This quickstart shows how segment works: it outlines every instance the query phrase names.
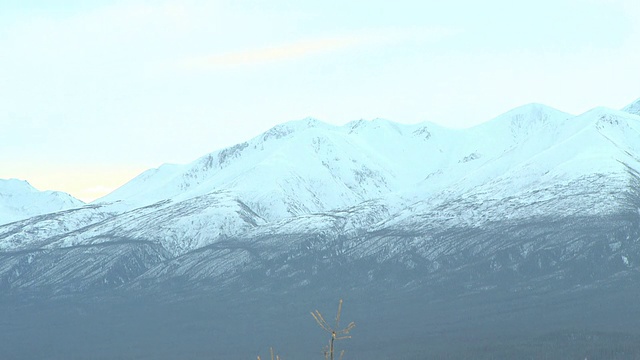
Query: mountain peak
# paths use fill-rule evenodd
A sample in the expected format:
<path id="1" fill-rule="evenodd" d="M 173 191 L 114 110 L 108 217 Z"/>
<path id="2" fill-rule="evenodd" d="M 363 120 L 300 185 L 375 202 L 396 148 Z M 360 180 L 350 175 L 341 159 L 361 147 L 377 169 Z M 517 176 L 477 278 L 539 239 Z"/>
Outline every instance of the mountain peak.
<path id="1" fill-rule="evenodd" d="M 326 126 L 327 124 L 315 118 L 311 117 L 306 117 L 304 118 L 299 120 L 295 120 L 288 123 L 290 126 L 294 126 L 301 129 L 318 127 L 322 126 Z"/>
<path id="2" fill-rule="evenodd" d="M 366 129 L 374 131 L 381 129 L 389 129 L 401 134 L 402 133 L 401 126 L 397 123 L 387 119 L 381 118 L 376 118 L 371 120 L 362 119 L 350 122 L 344 125 L 343 128 L 348 129 L 349 133 L 357 133 L 361 132 Z"/>
<path id="3" fill-rule="evenodd" d="M 259 136 L 264 141 L 272 139 L 279 139 L 287 136 L 291 134 L 296 132 L 303 131 L 314 128 L 326 128 L 331 126 L 317 119 L 309 117 L 299 120 L 290 121 L 282 124 L 277 125 L 271 128 Z"/>
<path id="4" fill-rule="evenodd" d="M 293 131 L 297 131 L 304 130 L 312 128 L 316 128 L 329 127 L 330 125 L 318 119 L 311 117 L 306 117 L 299 120 L 295 120 L 283 123 L 284 124 L 277 125 L 273 128 L 284 127 L 288 128 Z"/>
<path id="5" fill-rule="evenodd" d="M 495 134 L 500 133 L 510 133 L 514 139 L 525 138 L 541 130 L 555 127 L 574 116 L 548 106 L 537 103 L 532 103 L 526 105 L 520 106 L 500 115 L 485 123 L 476 126 L 476 129 L 481 131 Z"/>
<path id="6" fill-rule="evenodd" d="M 622 109 L 622 111 L 636 115 L 640 115 L 640 98 L 639 98 L 633 102 Z"/>
<path id="7" fill-rule="evenodd" d="M 517 121 L 524 120 L 542 119 L 546 119 L 552 116 L 570 117 L 571 115 L 568 114 L 546 105 L 538 103 L 531 103 L 524 105 L 520 106 L 498 116 L 497 118 L 511 118 Z"/>
<path id="8" fill-rule="evenodd" d="M 57 211 L 65 210 L 82 206 L 84 203 L 68 194 L 62 192 L 50 191 L 40 191 L 30 185 L 27 181 L 16 179 L 0 179 L 0 225 L 30 217 Z"/>
<path id="9" fill-rule="evenodd" d="M 10 192 L 17 191 L 38 191 L 30 185 L 26 180 L 22 180 L 13 178 L 9 179 L 0 179 L 0 193 Z"/>

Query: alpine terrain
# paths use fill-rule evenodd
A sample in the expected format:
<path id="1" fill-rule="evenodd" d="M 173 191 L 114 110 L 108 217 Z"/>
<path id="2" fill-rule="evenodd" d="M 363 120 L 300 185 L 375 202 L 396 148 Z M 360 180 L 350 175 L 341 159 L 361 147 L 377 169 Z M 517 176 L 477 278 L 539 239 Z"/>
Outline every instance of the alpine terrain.
<path id="1" fill-rule="evenodd" d="M 429 123 L 407 125 L 379 119 L 333 126 L 311 118 L 282 124 L 244 143 L 208 154 L 186 165 L 165 165 L 145 172 L 102 199 L 86 205 L 64 194 L 39 192 L 16 180 L 0 181 L 0 270 L 0 358 L 97 359 L 251 359 L 273 346 L 283 359 L 321 359 L 325 339 L 308 312 L 317 308 L 330 313 L 340 297 L 346 300 L 342 316 L 357 323 L 352 339 L 342 341 L 346 359 L 387 359 L 640 358 L 640 286 L 640 99 L 621 110 L 597 108 L 576 116 L 538 104 L 524 105 L 476 127 L 457 131 Z"/>
<path id="2" fill-rule="evenodd" d="M 86 204 L 66 193 L 53 191 L 39 191 L 30 185 L 28 182 L 15 179 L 0 179 L 0 226 L 14 221 L 26 219 L 35 216 L 80 207 Z"/>

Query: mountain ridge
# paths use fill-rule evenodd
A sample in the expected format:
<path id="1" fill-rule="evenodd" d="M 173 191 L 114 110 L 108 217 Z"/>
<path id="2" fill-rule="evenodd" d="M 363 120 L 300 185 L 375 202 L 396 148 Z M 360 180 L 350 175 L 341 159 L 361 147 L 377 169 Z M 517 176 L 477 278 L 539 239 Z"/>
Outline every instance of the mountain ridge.
<path id="1" fill-rule="evenodd" d="M 280 208 L 279 212 L 274 214 L 260 213 L 264 217 L 273 220 L 293 215 L 354 205 L 358 202 L 385 195 L 413 185 L 441 166 L 435 163 L 453 162 L 437 154 L 452 151 L 454 147 L 475 137 L 497 132 L 495 128 L 499 127 L 504 134 L 527 131 L 522 128 L 527 119 L 543 123 L 548 120 L 564 121 L 569 115 L 535 103 L 515 109 L 487 123 L 468 130 L 466 137 L 457 135 L 465 132 L 443 128 L 429 123 L 406 125 L 380 119 L 353 122 L 340 126 L 329 125 L 318 120 L 309 118 L 279 125 L 246 142 L 208 154 L 189 164 L 178 166 L 163 166 L 158 169 L 145 172 L 131 182 L 96 202 L 109 202 L 126 199 L 140 193 L 132 183 L 145 181 L 144 191 L 149 193 L 156 189 L 149 200 L 142 199 L 137 205 L 147 205 L 165 198 L 173 192 L 179 199 L 201 195 L 212 189 L 245 187 L 256 188 L 254 184 L 246 183 L 246 179 L 253 177 L 269 181 L 273 173 L 288 173 L 291 180 L 300 176 L 309 180 L 311 173 L 323 184 L 336 182 L 330 193 L 337 193 L 346 201 L 313 202 L 314 198 L 326 198 L 327 192 L 323 195 L 308 191 L 309 185 L 298 184 L 293 189 L 291 184 L 282 184 L 277 180 L 268 187 L 276 189 L 283 187 L 289 192 L 296 188 L 297 196 L 308 193 L 310 197 L 301 204 L 282 198 L 276 203 L 261 204 L 265 198 L 278 199 L 278 193 L 258 195 L 255 200 L 245 199 L 247 203 L 259 208 Z M 412 169 L 406 163 L 419 164 L 423 154 L 434 157 L 434 163 L 423 162 L 426 169 Z M 477 151 L 470 150 L 465 154 L 461 154 L 456 161 L 478 157 Z M 365 187 L 358 185 L 364 178 L 375 182 L 375 186 Z M 244 160 L 246 168 L 233 172 Z M 368 190 L 374 188 L 383 189 L 370 195 Z M 146 184 L 152 177 L 156 179 L 152 185 Z M 399 160 L 408 157 L 404 163 L 398 164 Z M 301 169 L 308 174 L 297 174 Z M 361 167 L 350 165 L 345 160 Z"/>
<path id="2" fill-rule="evenodd" d="M 353 209 L 369 222 L 346 218 L 346 222 L 358 223 L 360 229 L 377 226 L 382 219 L 404 218 L 403 211 L 412 208 L 420 214 L 432 214 L 439 205 L 447 202 L 471 205 L 465 198 L 474 198 L 475 203 L 492 203 L 516 196 L 521 197 L 521 207 L 526 209 L 526 194 L 547 192 L 560 184 L 583 184 L 594 172 L 604 174 L 615 184 L 624 184 L 628 168 L 640 171 L 640 161 L 631 154 L 640 151 L 640 143 L 634 135 L 640 130 L 640 122 L 626 113 L 605 108 L 596 108 L 578 116 L 573 116 L 540 104 L 528 104 L 509 111 L 488 122 L 466 130 L 451 130 L 428 123 L 405 125 L 382 119 L 352 122 L 342 126 L 335 126 L 310 118 L 279 125 L 246 142 L 205 155 L 186 165 L 166 165 L 146 171 L 113 193 L 93 203 L 102 215 L 96 217 L 95 210 L 73 212 L 78 219 L 100 219 L 100 225 L 85 224 L 83 232 L 65 233 L 63 228 L 51 232 L 47 247 L 60 247 L 108 241 L 109 236 L 134 238 L 161 244 L 172 254 L 179 255 L 227 238 L 262 233 L 273 224 L 302 223 L 300 219 L 313 219 L 315 214 L 348 213 L 347 209 Z M 479 218 L 474 215 L 469 219 L 495 219 L 497 213 L 484 205 L 486 214 Z M 465 211 L 458 206 L 445 212 Z M 511 207 L 495 206 L 505 211 Z M 566 202 L 567 209 L 576 207 Z"/>
<path id="3" fill-rule="evenodd" d="M 396 124 L 387 120 L 358 121 L 339 126 L 330 125 L 312 118 L 281 124 L 246 142 L 205 155 L 186 165 L 166 165 L 146 171 L 119 189 L 93 203 L 110 207 L 113 214 L 169 200 L 173 204 L 222 190 L 239 199 L 266 221 L 274 221 L 288 217 L 352 207 L 360 203 L 376 199 L 396 199 L 390 201 L 405 202 L 451 188 L 451 184 L 470 189 L 490 179 L 500 177 L 530 162 L 541 164 L 559 163 L 557 159 L 570 155 L 578 159 L 582 143 L 599 144 L 601 150 L 591 152 L 604 160 L 569 170 L 589 172 L 592 165 L 616 166 L 601 154 L 617 154 L 617 143 L 632 144 L 623 150 L 628 153 L 640 150 L 629 133 L 639 131 L 638 121 L 626 118 L 626 113 L 604 108 L 596 108 L 578 116 L 573 116 L 540 104 L 528 104 L 509 111 L 486 123 L 464 130 L 451 130 L 426 123 L 410 125 Z M 515 174 L 510 178 L 528 177 L 526 169 L 520 176 Z M 543 161 L 534 159 L 541 156 L 551 159 Z M 568 150 L 553 150 L 558 146 L 563 146 Z"/>

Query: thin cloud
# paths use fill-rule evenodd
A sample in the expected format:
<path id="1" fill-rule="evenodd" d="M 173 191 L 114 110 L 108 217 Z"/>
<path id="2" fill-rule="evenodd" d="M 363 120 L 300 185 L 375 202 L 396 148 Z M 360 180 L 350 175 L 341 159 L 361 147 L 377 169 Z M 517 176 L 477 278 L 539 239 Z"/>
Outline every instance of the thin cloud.
<path id="1" fill-rule="evenodd" d="M 410 41 L 435 42 L 460 33 L 459 30 L 440 28 L 431 29 L 417 28 L 407 28 L 405 29 L 379 29 L 362 32 L 348 36 L 309 40 L 277 46 L 211 55 L 186 59 L 180 64 L 191 69 L 200 69 L 262 64 L 298 59 L 304 57 L 364 46 L 385 46 Z"/>

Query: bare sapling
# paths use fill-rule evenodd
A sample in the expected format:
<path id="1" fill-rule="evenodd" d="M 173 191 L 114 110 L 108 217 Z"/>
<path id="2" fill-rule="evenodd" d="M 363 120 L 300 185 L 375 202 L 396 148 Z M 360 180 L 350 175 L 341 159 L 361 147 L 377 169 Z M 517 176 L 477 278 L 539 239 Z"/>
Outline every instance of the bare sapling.
<path id="1" fill-rule="evenodd" d="M 311 313 L 316 322 L 320 327 L 331 335 L 328 347 L 324 349 L 325 360 L 334 360 L 334 355 L 335 351 L 334 342 L 337 340 L 342 340 L 352 338 L 349 334 L 350 332 L 355 326 L 354 322 L 349 323 L 345 328 L 340 329 L 340 320 L 343 300 L 341 299 L 339 302 L 337 313 L 335 320 L 335 326 L 332 327 L 324 318 L 322 314 L 317 310 Z M 344 349 L 340 354 L 340 360 L 342 360 L 344 353 Z"/>

